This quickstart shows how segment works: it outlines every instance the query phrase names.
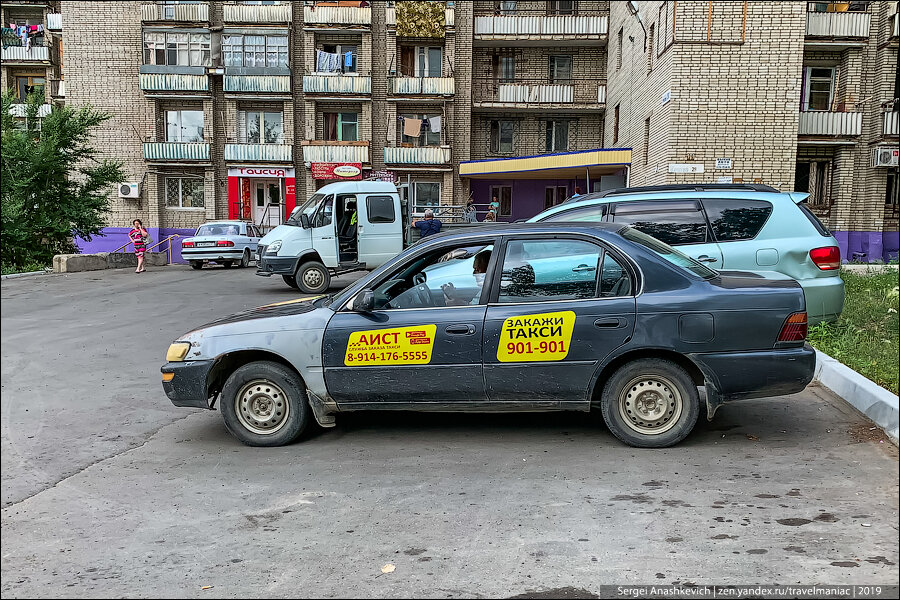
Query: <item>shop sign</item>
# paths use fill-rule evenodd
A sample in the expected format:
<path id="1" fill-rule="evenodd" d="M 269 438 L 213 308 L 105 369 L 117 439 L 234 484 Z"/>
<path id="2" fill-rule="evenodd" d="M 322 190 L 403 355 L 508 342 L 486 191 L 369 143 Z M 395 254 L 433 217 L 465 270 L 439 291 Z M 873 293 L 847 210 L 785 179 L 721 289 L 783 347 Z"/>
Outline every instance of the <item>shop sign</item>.
<path id="1" fill-rule="evenodd" d="M 295 177 L 294 168 L 274 168 L 252 167 L 246 168 L 228 168 L 228 176 L 233 177 L 287 178 L 291 178 Z"/>
<path id="2" fill-rule="evenodd" d="M 373 171 L 368 175 L 366 179 L 369 180 L 383 181 L 387 182 L 396 183 L 396 176 L 394 172 L 385 170 L 383 171 Z"/>
<path id="3" fill-rule="evenodd" d="M 317 163 L 313 162 L 310 166 L 312 178 L 322 180 L 362 180 L 362 163 Z"/>

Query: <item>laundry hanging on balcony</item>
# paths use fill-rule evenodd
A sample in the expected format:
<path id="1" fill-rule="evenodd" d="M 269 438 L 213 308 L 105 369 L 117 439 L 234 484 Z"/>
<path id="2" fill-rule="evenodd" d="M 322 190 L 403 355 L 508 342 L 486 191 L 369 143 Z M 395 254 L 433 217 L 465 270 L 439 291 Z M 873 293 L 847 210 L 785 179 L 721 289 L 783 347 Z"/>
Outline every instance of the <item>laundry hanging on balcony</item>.
<path id="1" fill-rule="evenodd" d="M 408 137 L 419 137 L 422 129 L 423 120 L 419 119 L 403 118 L 403 134 Z"/>
<path id="2" fill-rule="evenodd" d="M 353 66 L 353 52 L 351 51 L 347 51 L 344 55 L 344 66 L 350 68 Z"/>
<path id="3" fill-rule="evenodd" d="M 317 49 L 316 54 L 316 72 L 336 72 L 341 71 L 341 62 L 342 56 L 335 53 L 328 53 Z"/>
<path id="4" fill-rule="evenodd" d="M 441 124 L 442 116 L 435 116 L 427 118 L 428 127 L 432 133 L 440 133 L 441 129 Z"/>

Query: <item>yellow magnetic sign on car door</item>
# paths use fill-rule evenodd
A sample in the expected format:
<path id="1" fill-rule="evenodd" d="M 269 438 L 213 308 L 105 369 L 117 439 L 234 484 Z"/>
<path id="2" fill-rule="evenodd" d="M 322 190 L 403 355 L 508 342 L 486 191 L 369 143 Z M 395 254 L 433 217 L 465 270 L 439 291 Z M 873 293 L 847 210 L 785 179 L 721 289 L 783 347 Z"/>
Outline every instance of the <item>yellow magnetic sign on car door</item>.
<path id="1" fill-rule="evenodd" d="M 368 366 L 430 364 L 436 331 L 436 324 L 418 326 L 353 332 L 349 337 L 345 358 L 345 366 Z"/>
<path id="2" fill-rule="evenodd" d="M 511 317 L 504 320 L 496 358 L 501 362 L 522 362 L 555 361 L 563 360 L 567 356 L 575 324 L 576 316 L 573 311 L 560 311 L 562 312 L 544 313 Z"/>

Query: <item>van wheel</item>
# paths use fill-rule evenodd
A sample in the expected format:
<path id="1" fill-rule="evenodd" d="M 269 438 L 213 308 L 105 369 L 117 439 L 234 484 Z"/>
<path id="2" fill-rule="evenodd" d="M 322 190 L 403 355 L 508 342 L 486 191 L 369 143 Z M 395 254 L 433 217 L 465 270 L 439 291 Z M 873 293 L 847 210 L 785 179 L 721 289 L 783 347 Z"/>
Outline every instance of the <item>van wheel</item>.
<path id="1" fill-rule="evenodd" d="M 203 262 L 201 261 L 190 261 L 190 265 L 192 269 L 199 270 L 203 268 Z"/>
<path id="2" fill-rule="evenodd" d="M 241 261 L 238 264 L 239 268 L 245 268 L 249 266 L 250 260 L 250 253 L 249 249 L 246 249 L 243 254 Z"/>
<path id="3" fill-rule="evenodd" d="M 331 278 L 328 269 L 321 263 L 317 261 L 310 261 L 301 265 L 297 271 L 296 280 L 299 289 L 305 293 L 315 294 L 325 292 L 329 287 Z"/>
<path id="4" fill-rule="evenodd" d="M 300 436 L 308 424 L 310 408 L 305 397 L 306 386 L 297 374 L 283 365 L 268 361 L 258 361 L 246 364 L 234 371 L 223 386 L 220 405 L 226 428 L 243 443 L 250 446 L 281 446 L 291 443 Z"/>
<path id="5" fill-rule="evenodd" d="M 293 275 L 282 275 L 284 282 L 290 287 L 296 289 L 300 289 L 295 278 Z"/>
<path id="6" fill-rule="evenodd" d="M 660 359 L 640 359 L 626 364 L 616 371 L 604 386 L 601 399 L 601 407 L 603 418 L 611 432 L 621 441 L 631 446 L 646 448 L 660 448 L 675 445 L 686 437 L 696 424 L 700 412 L 699 394 L 696 386 L 687 372 L 671 361 Z"/>

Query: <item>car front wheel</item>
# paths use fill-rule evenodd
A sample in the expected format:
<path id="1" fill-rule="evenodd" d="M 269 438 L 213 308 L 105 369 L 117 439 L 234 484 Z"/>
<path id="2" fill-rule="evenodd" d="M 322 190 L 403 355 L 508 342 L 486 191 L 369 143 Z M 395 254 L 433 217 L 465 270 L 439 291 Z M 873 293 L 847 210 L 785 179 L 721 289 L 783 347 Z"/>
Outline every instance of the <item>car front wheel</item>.
<path id="1" fill-rule="evenodd" d="M 601 409 L 604 420 L 610 430 L 618 439 L 631 446 L 647 448 L 660 448 L 675 445 L 686 437 L 696 424 L 700 408 L 698 389 L 688 373 L 675 363 L 662 359 L 639 359 L 626 364 L 617 370 L 604 385 L 601 400 Z"/>
<path id="2" fill-rule="evenodd" d="M 221 408 L 226 428 L 243 443 L 250 446 L 281 446 L 291 443 L 300 436 L 308 424 L 310 408 L 304 396 L 306 387 L 298 375 L 283 365 L 268 361 L 257 361 L 241 366 L 229 377 L 222 389 Z"/>
<path id="3" fill-rule="evenodd" d="M 317 261 L 310 261 L 301 265 L 298 270 L 295 278 L 300 290 L 306 293 L 315 294 L 324 292 L 330 287 L 330 274 L 327 268 L 321 263 Z"/>

